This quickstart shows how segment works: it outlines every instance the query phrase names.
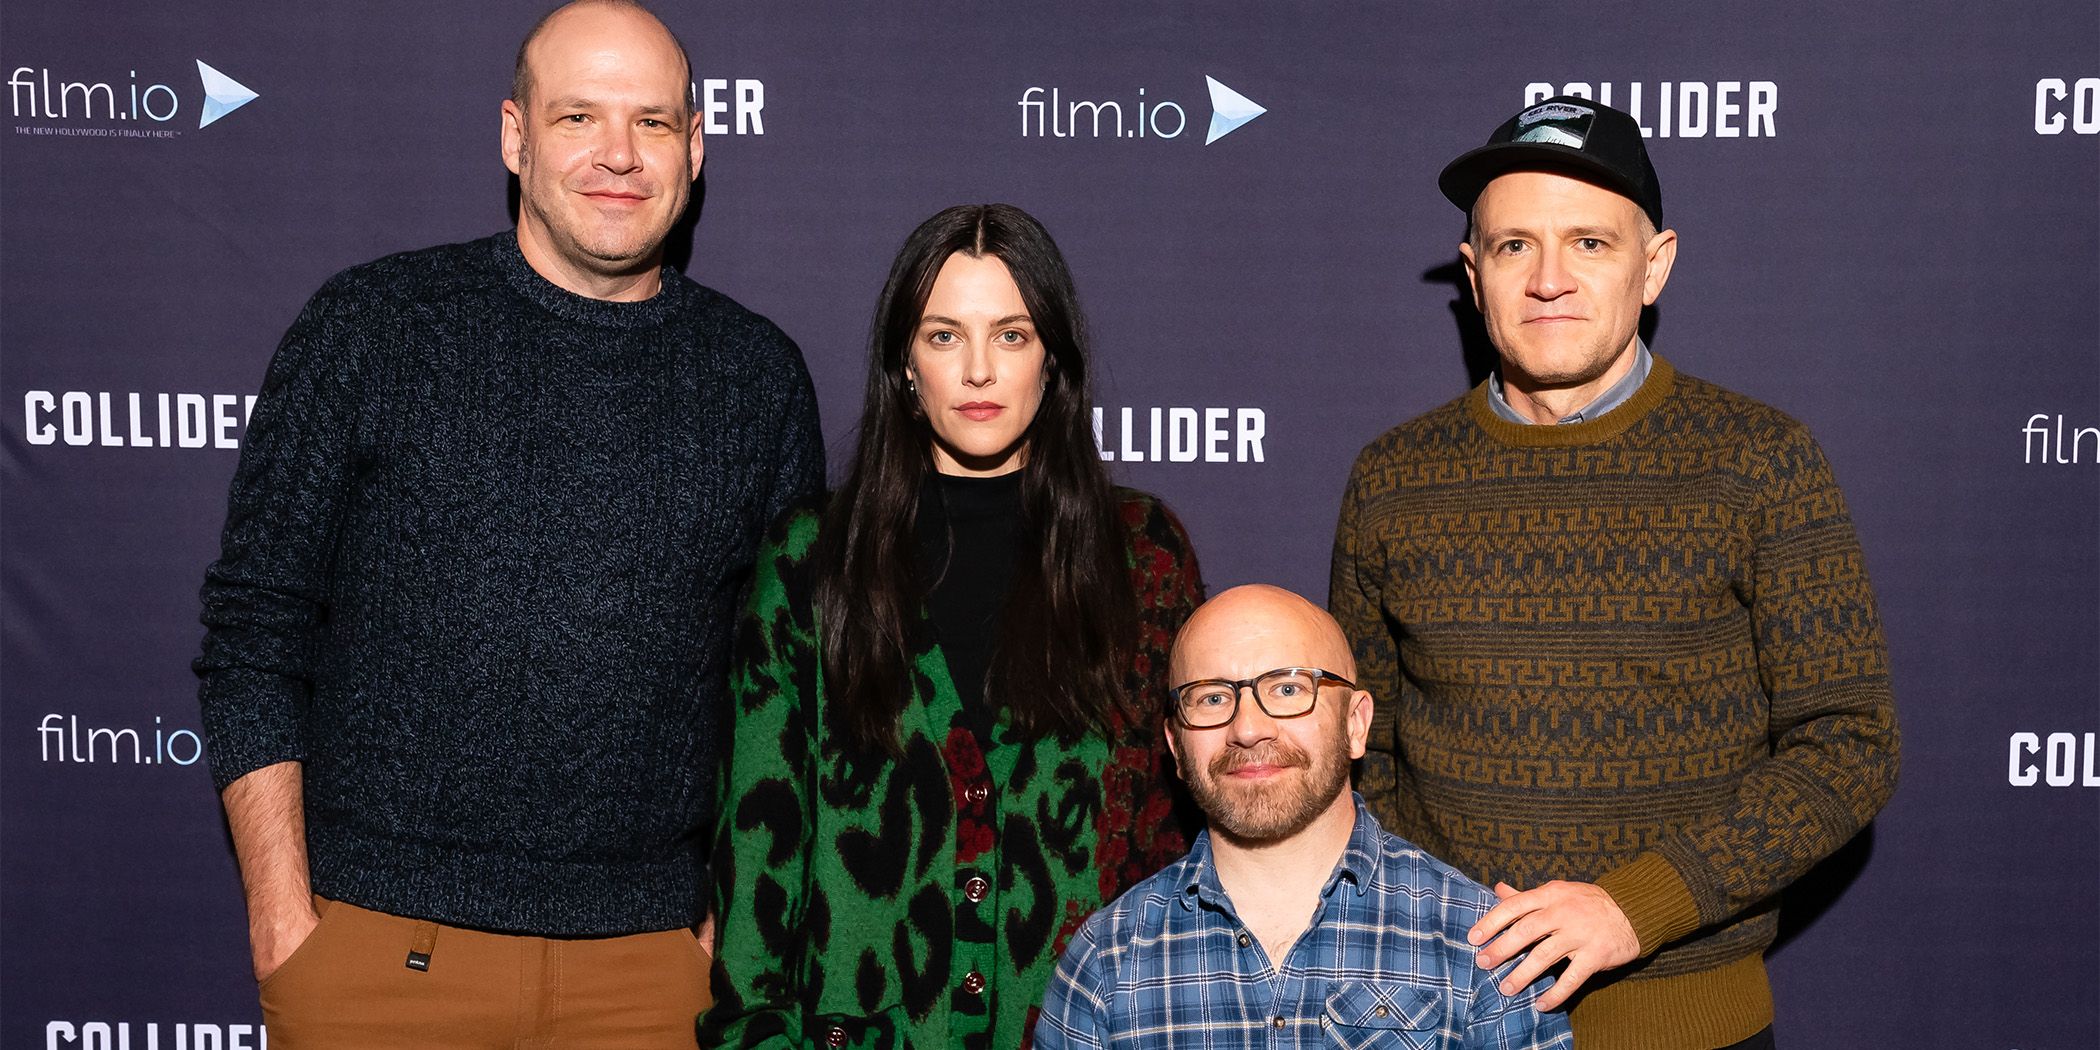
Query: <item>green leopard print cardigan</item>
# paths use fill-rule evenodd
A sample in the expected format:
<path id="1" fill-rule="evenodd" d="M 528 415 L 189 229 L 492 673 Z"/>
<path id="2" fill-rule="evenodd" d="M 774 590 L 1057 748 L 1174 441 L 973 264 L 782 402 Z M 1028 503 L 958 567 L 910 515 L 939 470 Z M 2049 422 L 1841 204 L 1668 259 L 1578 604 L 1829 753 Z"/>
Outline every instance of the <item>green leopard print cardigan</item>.
<path id="1" fill-rule="evenodd" d="M 1054 965 L 1070 936 L 1090 913 L 1186 851 L 1187 833 L 1158 719 L 1172 637 L 1203 596 L 1199 570 L 1184 530 L 1166 507 L 1149 495 L 1119 488 L 1117 495 L 1141 626 L 1127 687 L 1143 713 L 1121 719 L 1110 738 L 1091 736 L 1072 744 L 1020 736 L 1001 720 L 986 754 L 969 728 L 929 623 L 921 616 L 910 700 L 901 717 L 902 762 L 857 755 L 833 742 L 825 712 L 808 558 L 818 531 L 818 513 L 803 509 L 783 520 L 759 558 L 730 680 L 736 707 L 733 746 L 725 761 L 712 872 L 722 948 L 713 973 L 714 1006 L 699 1020 L 700 1047 L 832 1047 L 1001 1048 L 1025 1045 Z"/>

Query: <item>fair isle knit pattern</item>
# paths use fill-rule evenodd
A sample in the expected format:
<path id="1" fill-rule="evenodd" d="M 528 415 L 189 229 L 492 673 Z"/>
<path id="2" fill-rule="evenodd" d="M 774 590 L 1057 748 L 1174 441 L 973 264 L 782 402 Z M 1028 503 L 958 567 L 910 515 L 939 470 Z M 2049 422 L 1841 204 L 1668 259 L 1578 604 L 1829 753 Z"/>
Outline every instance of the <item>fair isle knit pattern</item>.
<path id="1" fill-rule="evenodd" d="M 1777 893 L 1859 831 L 1890 795 L 1897 773 L 1897 737 L 1882 632 L 1849 516 L 1829 465 L 1804 426 L 1771 408 L 1678 372 L 1662 359 L 1632 400 L 1596 420 L 1560 426 L 1518 426 L 1493 415 L 1483 386 L 1386 434 L 1363 451 L 1352 471 L 1335 543 L 1331 605 L 1355 645 L 1360 680 L 1378 703 L 1360 788 L 1382 823 L 1476 879 L 1530 888 L 1554 878 L 1597 882 L 1613 894 L 1635 927 L 1644 957 L 1588 988 L 1572 1016 L 1584 1047 L 1715 1046 L 1750 1035 L 1770 1021 L 1769 993 L 1758 958 L 1775 937 Z"/>

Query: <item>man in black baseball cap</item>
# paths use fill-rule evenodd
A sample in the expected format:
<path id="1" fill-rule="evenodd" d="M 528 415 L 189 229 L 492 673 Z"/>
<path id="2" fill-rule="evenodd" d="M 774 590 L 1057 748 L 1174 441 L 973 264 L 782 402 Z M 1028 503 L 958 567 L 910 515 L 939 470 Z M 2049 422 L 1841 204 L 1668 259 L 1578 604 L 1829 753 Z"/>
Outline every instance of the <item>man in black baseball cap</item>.
<path id="1" fill-rule="evenodd" d="M 1634 394 L 1654 365 L 1638 334 L 1639 313 L 1659 296 L 1676 258 L 1677 235 L 1663 227 L 1660 187 L 1636 121 L 1627 114 L 1574 96 L 1560 96 L 1532 106 L 1501 123 L 1485 145 L 1466 153 L 1443 169 L 1439 186 L 1471 219 L 1460 253 L 1478 306 L 1502 364 L 1488 382 L 1488 403 L 1498 416 L 1516 425 L 1578 422 L 1600 416 Z M 1584 235 L 1551 244 L 1544 223 Z"/>
<path id="2" fill-rule="evenodd" d="M 1558 96 L 1524 110 L 1499 126 L 1486 144 L 1450 162 L 1439 177 L 1439 188 L 1451 201 L 1469 212 L 1482 191 L 1498 176 L 1514 170 L 1558 171 L 1591 181 L 1634 201 L 1658 231 L 1664 227 L 1660 187 L 1636 120 L 1624 112 L 1575 96 Z"/>
<path id="3" fill-rule="evenodd" d="M 1360 686 L 1379 700 L 1357 786 L 1380 823 L 1497 891 L 1501 901 L 1468 932 L 1484 969 L 1521 957 L 1504 990 L 1557 971 L 1540 1009 L 1568 1006 L 1578 1046 L 1701 1049 L 1771 1047 L 1773 1006 L 1762 954 L 1775 938 L 1778 892 L 1863 827 L 1893 790 L 1898 747 L 1884 641 L 1853 528 L 1829 464 L 1804 426 L 1774 409 L 1678 371 L 1639 338 L 1640 313 L 1661 294 L 1677 254 L 1677 233 L 1664 227 L 1660 186 L 1633 118 L 1584 98 L 1561 96 L 1525 108 L 1444 169 L 1438 185 L 1470 218 L 1460 257 L 1498 359 L 1493 375 L 1464 396 L 1394 429 L 1364 449 L 1353 469 L 1336 536 L 1329 605 L 1353 642 Z"/>

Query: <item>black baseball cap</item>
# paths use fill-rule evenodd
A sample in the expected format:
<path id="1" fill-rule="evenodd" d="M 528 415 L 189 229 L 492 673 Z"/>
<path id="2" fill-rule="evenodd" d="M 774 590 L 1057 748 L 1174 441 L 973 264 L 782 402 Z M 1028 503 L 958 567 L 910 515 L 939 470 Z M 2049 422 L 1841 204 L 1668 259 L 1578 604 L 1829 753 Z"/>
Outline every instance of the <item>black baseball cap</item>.
<path id="1" fill-rule="evenodd" d="M 1563 171 L 1628 197 L 1645 212 L 1658 230 L 1664 229 L 1660 186 L 1646 150 L 1638 122 L 1629 114 L 1582 97 L 1561 95 L 1529 107 L 1498 126 L 1485 145 L 1464 154 L 1445 167 L 1437 180 L 1442 193 L 1462 210 L 1469 210 L 1492 179 L 1514 170 Z"/>

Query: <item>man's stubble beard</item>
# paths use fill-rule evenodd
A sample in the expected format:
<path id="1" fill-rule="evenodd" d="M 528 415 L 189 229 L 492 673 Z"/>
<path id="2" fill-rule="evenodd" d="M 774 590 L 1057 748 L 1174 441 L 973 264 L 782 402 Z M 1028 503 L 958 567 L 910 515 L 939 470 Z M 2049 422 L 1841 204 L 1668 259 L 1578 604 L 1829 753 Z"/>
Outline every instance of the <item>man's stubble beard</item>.
<path id="1" fill-rule="evenodd" d="M 1260 843 L 1280 841 L 1300 833 L 1329 808 L 1349 783 L 1349 763 L 1343 756 L 1346 752 L 1346 724 L 1338 728 L 1332 748 L 1322 748 L 1327 757 L 1317 761 L 1293 744 L 1278 738 L 1256 749 L 1227 748 L 1214 758 L 1203 775 L 1185 777 L 1189 790 L 1215 830 L 1241 842 Z M 1229 788 L 1221 781 L 1232 770 L 1249 764 L 1274 764 L 1302 772 L 1284 774 L 1276 779 L 1297 778 L 1297 788 L 1257 784 Z"/>
<path id="2" fill-rule="evenodd" d="M 528 212 L 545 232 L 549 249 L 588 269 L 611 273 L 626 272 L 652 263 L 690 203 L 689 199 L 682 201 L 664 229 L 652 231 L 631 244 L 612 244 L 590 235 L 577 212 L 548 207 L 528 190 L 535 167 L 530 154 L 531 139 L 523 138 L 518 177 L 520 185 L 520 221 Z M 558 177 L 552 189 L 555 201 L 566 202 L 567 187 Z M 574 252 L 598 264 L 594 266 L 563 250 L 564 243 Z M 671 191 L 666 187 L 659 192 L 667 194 Z"/>

